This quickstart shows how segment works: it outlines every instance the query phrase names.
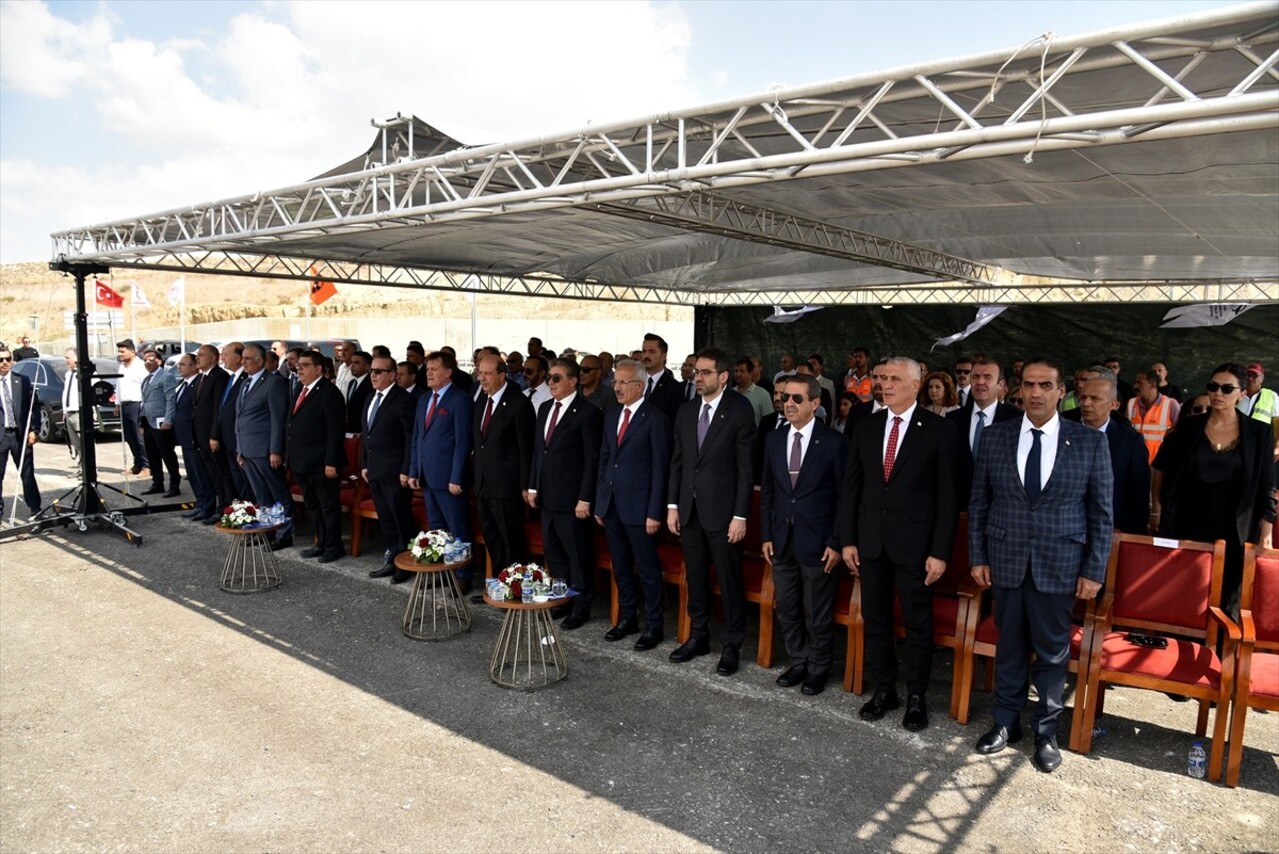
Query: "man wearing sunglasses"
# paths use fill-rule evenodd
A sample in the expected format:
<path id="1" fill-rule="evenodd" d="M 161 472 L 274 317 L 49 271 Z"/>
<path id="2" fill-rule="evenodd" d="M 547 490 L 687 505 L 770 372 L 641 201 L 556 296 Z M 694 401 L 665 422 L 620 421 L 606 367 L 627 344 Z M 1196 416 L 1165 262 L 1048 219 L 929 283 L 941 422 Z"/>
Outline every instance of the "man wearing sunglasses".
<path id="1" fill-rule="evenodd" d="M 11 350 L 0 345 L 0 415 L 2 419 L 0 426 L 0 485 L 2 483 L 9 458 L 18 466 L 24 501 L 32 517 L 41 511 L 42 499 L 34 475 L 33 452 L 38 439 L 42 420 L 42 412 L 36 401 L 31 382 L 27 377 L 10 372 L 14 360 Z M 4 512 L 4 496 L 0 489 L 0 519 Z"/>
<path id="2" fill-rule="evenodd" d="M 1269 422 L 1279 415 L 1279 397 L 1274 390 L 1262 387 L 1266 376 L 1261 364 L 1254 363 L 1246 367 L 1246 376 L 1247 382 L 1244 394 L 1237 405 L 1239 410 L 1253 419 L 1265 422 Z"/>
<path id="3" fill-rule="evenodd" d="M 916 404 L 922 379 L 917 361 L 894 356 L 882 367 L 880 380 L 885 409 L 858 422 L 852 435 L 841 504 L 841 540 L 844 562 L 861 581 L 866 659 L 875 687 L 871 699 L 858 710 L 861 718 L 874 722 L 900 706 L 897 690 L 898 665 L 894 636 L 894 592 L 899 600 L 906 634 L 904 672 L 908 696 L 902 726 L 912 732 L 929 726 L 926 698 L 932 659 L 932 585 L 942 577 L 950 558 L 957 522 L 957 473 L 959 446 L 955 424 Z"/>
<path id="4" fill-rule="evenodd" d="M 765 440 L 765 462 L 761 487 L 760 533 L 762 557 L 772 565 L 776 596 L 776 615 L 791 665 L 776 681 L 784 689 L 802 684 L 803 695 L 819 695 L 827 684 L 832 655 L 833 619 L 838 576 L 832 572 L 840 561 L 837 509 L 849 445 L 842 436 L 816 418 L 822 388 L 814 377 L 797 375 L 782 382 L 783 411 L 789 429 L 772 431 Z"/>
<path id="5" fill-rule="evenodd" d="M 523 362 L 522 372 L 525 388 L 523 393 L 529 400 L 535 411 L 539 410 L 542 404 L 551 399 L 551 391 L 546 382 L 547 374 L 547 368 L 546 361 L 539 355 L 530 355 Z"/>
<path id="6" fill-rule="evenodd" d="M 553 359 L 547 377 L 551 397 L 538 410 L 528 488 L 528 503 L 532 508 L 540 506 L 545 555 L 548 568 L 555 577 L 567 577 L 576 594 L 561 627 L 567 630 L 575 629 L 589 621 L 595 568 L 593 556 L 594 528 L 592 509 L 596 494 L 603 413 L 577 393 L 580 374 L 578 363 L 570 359 Z"/>

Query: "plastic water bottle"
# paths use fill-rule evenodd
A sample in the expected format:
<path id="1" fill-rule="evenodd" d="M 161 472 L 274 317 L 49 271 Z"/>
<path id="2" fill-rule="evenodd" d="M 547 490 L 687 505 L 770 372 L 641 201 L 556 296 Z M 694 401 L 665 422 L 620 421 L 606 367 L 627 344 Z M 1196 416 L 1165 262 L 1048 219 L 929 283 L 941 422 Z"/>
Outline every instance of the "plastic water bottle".
<path id="1" fill-rule="evenodd" d="M 1195 741 L 1189 752 L 1187 770 L 1189 775 L 1198 779 L 1204 779 L 1206 772 L 1206 755 L 1202 741 Z"/>

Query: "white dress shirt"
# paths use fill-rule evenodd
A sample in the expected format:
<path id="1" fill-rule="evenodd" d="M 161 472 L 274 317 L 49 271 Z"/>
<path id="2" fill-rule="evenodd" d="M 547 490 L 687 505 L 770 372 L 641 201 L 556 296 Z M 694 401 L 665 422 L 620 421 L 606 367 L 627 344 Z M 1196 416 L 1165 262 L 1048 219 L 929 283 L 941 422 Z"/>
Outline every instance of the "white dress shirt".
<path id="1" fill-rule="evenodd" d="M 1051 476 L 1056 457 L 1060 430 L 1060 419 L 1055 412 L 1041 428 L 1035 428 L 1028 415 L 1023 417 L 1019 437 L 1017 455 L 1018 472 L 1024 486 L 1026 463 L 1033 443 L 1032 428 L 1042 430 L 1040 459 L 1041 467 L 1041 490 L 1048 482 Z"/>
<path id="2" fill-rule="evenodd" d="M 905 439 L 913 415 L 918 403 L 913 403 L 900 416 L 896 416 L 890 409 L 887 413 L 881 448 L 881 461 L 886 458 L 888 443 L 895 417 L 900 417 L 902 421 L 899 428 L 897 449 L 894 454 L 899 454 Z"/>
<path id="3" fill-rule="evenodd" d="M 973 408 L 968 429 L 968 442 L 971 450 L 972 448 L 977 425 L 979 420 L 978 415 L 979 412 L 985 413 L 985 421 L 983 425 L 983 430 L 990 427 L 994 422 L 994 417 L 998 404 L 998 400 L 994 400 L 985 408 L 981 408 L 974 402 Z"/>

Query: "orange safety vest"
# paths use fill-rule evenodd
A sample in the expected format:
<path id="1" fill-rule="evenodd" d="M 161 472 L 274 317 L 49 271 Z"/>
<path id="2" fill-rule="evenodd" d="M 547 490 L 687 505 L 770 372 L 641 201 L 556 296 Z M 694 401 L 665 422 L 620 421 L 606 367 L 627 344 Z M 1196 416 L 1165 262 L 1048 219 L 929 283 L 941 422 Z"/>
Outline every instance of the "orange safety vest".
<path id="1" fill-rule="evenodd" d="M 852 374 L 848 372 L 845 376 L 844 382 L 845 390 L 847 394 L 855 395 L 860 402 L 866 402 L 872 399 L 872 391 L 873 381 L 869 374 L 859 379 L 854 378 Z"/>
<path id="2" fill-rule="evenodd" d="M 1159 395 L 1155 404 L 1147 409 L 1143 417 L 1138 415 L 1139 398 L 1135 397 L 1127 403 L 1127 414 L 1133 426 L 1142 435 L 1148 450 L 1149 462 L 1153 462 L 1160 446 L 1166 434 L 1171 427 L 1171 407 L 1167 396 Z"/>

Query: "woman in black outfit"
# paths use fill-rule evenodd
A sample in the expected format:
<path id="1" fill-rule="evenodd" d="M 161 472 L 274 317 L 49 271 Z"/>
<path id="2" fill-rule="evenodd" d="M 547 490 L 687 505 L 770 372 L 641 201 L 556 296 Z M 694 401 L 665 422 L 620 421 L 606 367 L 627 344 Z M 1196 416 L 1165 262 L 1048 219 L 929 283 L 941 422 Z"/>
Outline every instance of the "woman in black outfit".
<path id="1" fill-rule="evenodd" d="M 1183 415 L 1175 429 L 1166 436 L 1153 463 L 1151 531 L 1162 536 L 1210 542 L 1225 539 L 1226 551 L 1222 595 L 1222 609 L 1237 619 L 1245 541 L 1271 548 L 1276 509 L 1273 466 L 1274 436 L 1271 424 L 1248 418 L 1236 409 L 1247 378 L 1242 365 L 1230 363 L 1217 367 L 1208 383 L 1209 409 L 1207 415 Z"/>

